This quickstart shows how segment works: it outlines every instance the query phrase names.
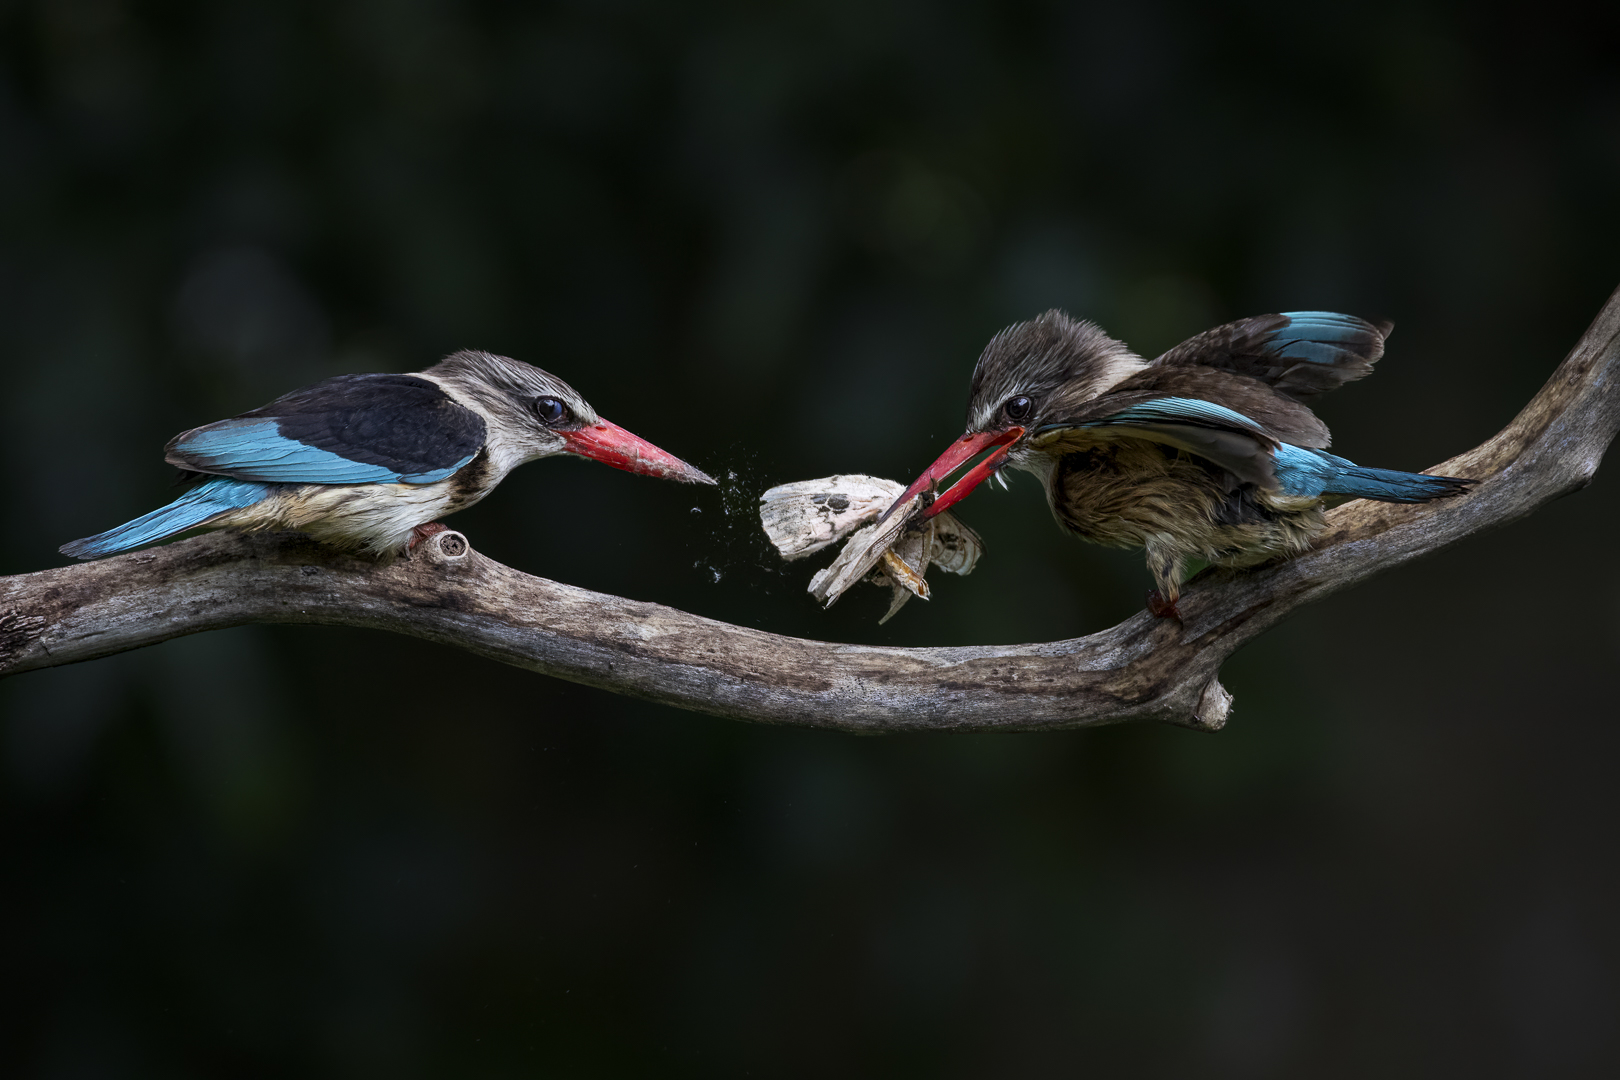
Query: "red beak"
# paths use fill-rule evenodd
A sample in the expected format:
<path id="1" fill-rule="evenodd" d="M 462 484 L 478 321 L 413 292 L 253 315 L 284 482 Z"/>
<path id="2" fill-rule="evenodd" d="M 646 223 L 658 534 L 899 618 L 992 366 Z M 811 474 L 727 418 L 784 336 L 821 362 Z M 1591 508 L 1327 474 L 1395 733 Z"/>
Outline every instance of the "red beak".
<path id="1" fill-rule="evenodd" d="M 912 483 L 884 515 L 884 519 L 915 495 L 938 484 L 983 450 L 993 446 L 1000 447 L 963 476 L 931 504 L 924 513 L 925 518 L 933 517 L 963 499 L 976 487 L 991 476 L 1007 460 L 1009 445 L 1024 435 L 1025 428 L 1013 426 L 1005 430 L 966 434 L 958 440 Z"/>
<path id="2" fill-rule="evenodd" d="M 560 432 L 566 442 L 566 452 L 601 462 L 625 471 L 691 483 L 717 484 L 708 475 L 650 443 L 616 425 L 600 419 L 596 425 L 571 431 Z"/>

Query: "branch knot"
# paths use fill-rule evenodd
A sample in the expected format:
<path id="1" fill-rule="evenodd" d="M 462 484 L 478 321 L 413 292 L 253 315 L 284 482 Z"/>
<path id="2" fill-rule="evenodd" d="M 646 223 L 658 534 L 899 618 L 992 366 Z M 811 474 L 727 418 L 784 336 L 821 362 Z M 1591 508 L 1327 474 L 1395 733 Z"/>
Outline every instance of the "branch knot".
<path id="1" fill-rule="evenodd" d="M 447 531 L 437 535 L 434 539 L 432 549 L 437 559 L 442 560 L 458 560 L 464 557 L 470 550 L 470 545 L 463 533 L 455 531 Z"/>

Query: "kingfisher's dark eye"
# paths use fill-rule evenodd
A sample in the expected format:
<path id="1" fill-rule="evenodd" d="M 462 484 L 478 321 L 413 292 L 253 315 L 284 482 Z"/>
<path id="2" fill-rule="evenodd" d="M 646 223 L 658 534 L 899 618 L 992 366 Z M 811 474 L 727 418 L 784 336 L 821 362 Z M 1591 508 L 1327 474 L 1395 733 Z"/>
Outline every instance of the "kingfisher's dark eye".
<path id="1" fill-rule="evenodd" d="M 553 397 L 539 397 L 534 400 L 533 408 L 536 415 L 542 422 L 548 425 L 554 425 L 564 420 L 568 415 L 569 411 L 562 401 Z"/>
<path id="2" fill-rule="evenodd" d="M 1033 402 L 1029 397 L 1021 395 L 1009 399 L 1004 406 L 1004 411 L 1008 418 L 1015 420 L 1022 420 L 1028 417 L 1033 409 Z"/>

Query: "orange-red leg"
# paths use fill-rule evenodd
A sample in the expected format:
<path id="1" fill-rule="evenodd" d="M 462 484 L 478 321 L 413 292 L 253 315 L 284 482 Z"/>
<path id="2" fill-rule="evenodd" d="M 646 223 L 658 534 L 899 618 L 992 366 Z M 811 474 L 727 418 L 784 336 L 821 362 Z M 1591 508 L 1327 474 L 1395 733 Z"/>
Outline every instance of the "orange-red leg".
<path id="1" fill-rule="evenodd" d="M 435 535 L 442 532 L 450 531 L 448 526 L 435 521 L 413 527 L 411 538 L 407 545 L 407 552 L 413 552 L 417 545 Z"/>
<path id="2" fill-rule="evenodd" d="M 1177 605 L 1179 598 L 1167 600 L 1157 588 L 1147 594 L 1146 605 L 1149 612 L 1157 618 L 1173 618 L 1179 623 L 1183 621 Z"/>

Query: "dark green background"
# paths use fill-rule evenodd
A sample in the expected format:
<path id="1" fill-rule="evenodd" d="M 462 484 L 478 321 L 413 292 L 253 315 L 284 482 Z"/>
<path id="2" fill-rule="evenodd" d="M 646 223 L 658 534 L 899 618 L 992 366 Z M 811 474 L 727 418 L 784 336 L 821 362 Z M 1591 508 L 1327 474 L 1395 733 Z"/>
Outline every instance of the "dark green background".
<path id="1" fill-rule="evenodd" d="M 897 644 L 1032 642 L 1098 631 L 1138 609 L 1148 582 L 1138 554 L 1093 550 L 1060 537 L 1031 478 L 963 507 L 990 548 L 978 571 L 877 628 L 885 597 L 864 588 L 823 614 L 755 538 L 752 499 L 765 484 L 855 470 L 909 480 L 959 431 L 972 360 L 993 331 L 1059 304 L 1152 354 L 1209 325 L 1255 312 L 1320 307 L 1397 320 L 1380 372 L 1322 404 L 1341 452 L 1367 465 L 1420 469 L 1489 437 L 1531 396 L 1620 280 L 1620 19 L 1393 3 L 1330 17 L 1313 6 L 1249 3 L 746 4 L 0 0 L 0 436 L 8 472 L 0 571 L 60 566 L 55 548 L 169 499 L 165 439 L 330 373 L 415 370 L 464 345 L 501 351 L 563 374 L 606 416 L 729 481 L 724 497 L 565 459 L 528 466 L 456 523 L 483 552 L 527 572 L 786 633 Z M 548 680 L 403 638 L 320 627 L 248 627 L 3 682 L 5 1073 L 31 1077 L 1026 1076 L 1588 1076 L 1620 1070 L 1614 586 L 1615 484 L 1607 473 L 1578 497 L 1297 614 L 1227 665 L 1236 716 L 1220 736 L 1148 727 L 1035 736 L 858 738 L 722 722 Z"/>

